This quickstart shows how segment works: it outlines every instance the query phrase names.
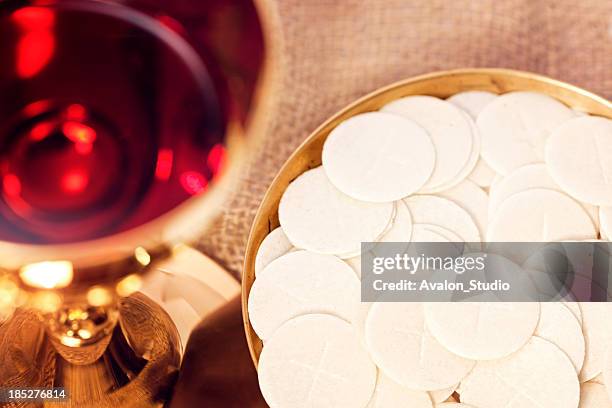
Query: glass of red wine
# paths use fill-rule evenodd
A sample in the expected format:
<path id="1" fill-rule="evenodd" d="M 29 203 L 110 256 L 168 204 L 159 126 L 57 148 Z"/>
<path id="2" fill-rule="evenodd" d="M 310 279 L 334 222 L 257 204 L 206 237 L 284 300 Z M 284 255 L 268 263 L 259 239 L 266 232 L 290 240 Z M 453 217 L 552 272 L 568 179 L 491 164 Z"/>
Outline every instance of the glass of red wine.
<path id="1" fill-rule="evenodd" d="M 103 310 L 118 295 L 128 294 L 137 288 L 136 276 L 171 254 L 173 246 L 201 235 L 218 210 L 236 175 L 244 149 L 241 126 L 247 98 L 232 98 L 231 89 L 240 87 L 235 80 L 226 81 L 227 67 L 220 67 L 208 53 L 209 47 L 197 41 L 202 34 L 194 20 L 185 25 L 154 7 L 155 1 L 126 2 L 142 11 L 119 3 L 90 0 L 6 1 L 0 5 L 0 182 L 0 272 L 5 271 L 4 294 L 12 294 L 12 282 L 30 294 L 35 303 L 54 316 L 52 326 L 63 345 L 71 347 L 97 342 L 96 333 L 106 337 L 116 321 L 116 314 Z M 99 326 L 80 334 L 66 325 L 66 304 L 84 313 L 71 315 L 72 322 L 97 314 Z M 194 6 L 200 2 L 188 1 L 180 3 Z"/>

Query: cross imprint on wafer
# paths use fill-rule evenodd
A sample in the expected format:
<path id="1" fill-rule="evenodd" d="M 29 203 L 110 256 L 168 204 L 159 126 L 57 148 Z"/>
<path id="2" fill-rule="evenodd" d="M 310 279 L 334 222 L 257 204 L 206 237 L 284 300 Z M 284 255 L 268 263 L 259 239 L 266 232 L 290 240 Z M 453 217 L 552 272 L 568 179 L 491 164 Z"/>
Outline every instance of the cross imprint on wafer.
<path id="1" fill-rule="evenodd" d="M 422 364 L 424 363 L 425 352 L 426 330 L 425 321 L 423 321 L 423 330 L 422 332 L 407 330 L 399 328 L 394 328 L 394 332 L 404 335 L 415 336 L 419 338 L 420 345 L 419 350 L 419 363 Z"/>
<path id="2" fill-rule="evenodd" d="M 326 342 L 316 367 L 298 361 L 293 359 L 289 362 L 306 369 L 313 373 L 314 375 L 311 386 L 308 393 L 307 400 L 308 403 L 311 402 L 313 392 L 316 384 L 320 376 L 326 375 L 330 379 L 342 382 L 347 382 L 348 380 L 343 377 L 327 371 L 323 369 L 323 365 L 327 354 L 329 349 L 329 342 Z"/>
<path id="3" fill-rule="evenodd" d="M 543 406 L 538 401 L 534 399 L 530 396 L 521 391 L 521 389 L 516 387 L 509 383 L 500 376 L 497 372 L 493 372 L 493 375 L 497 378 L 503 383 L 513 390 L 515 394 L 512 399 L 511 399 L 505 404 L 503 408 L 507 408 L 519 397 L 523 397 L 527 399 L 536 405 L 541 408 L 547 408 Z M 526 383 L 530 383 L 529 379 Z"/>

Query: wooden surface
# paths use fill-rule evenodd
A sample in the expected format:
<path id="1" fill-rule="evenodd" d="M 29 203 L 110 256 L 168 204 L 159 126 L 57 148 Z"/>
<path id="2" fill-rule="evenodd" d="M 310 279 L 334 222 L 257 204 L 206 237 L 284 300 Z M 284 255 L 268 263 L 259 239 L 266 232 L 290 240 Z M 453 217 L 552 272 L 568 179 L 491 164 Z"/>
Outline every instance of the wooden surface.
<path id="1" fill-rule="evenodd" d="M 253 361 L 256 365 L 262 349 L 262 343 L 253 330 L 249 322 L 247 301 L 250 290 L 255 278 L 254 265 L 256 252 L 265 236 L 279 224 L 277 211 L 280 198 L 291 181 L 307 170 L 320 165 L 322 147 L 330 131 L 340 123 L 350 117 L 360 113 L 377 110 L 388 102 L 405 96 L 422 94 L 445 98 L 458 92 L 470 90 L 482 90 L 500 94 L 512 91 L 527 90 L 539 92 L 553 96 L 573 108 L 593 114 L 612 118 L 612 103 L 604 98 L 572 85 L 543 76 L 531 73 L 504 69 L 489 69 L 483 68 L 435 72 L 405 80 L 380 89 L 361 98 L 333 116 L 316 129 L 288 159 L 266 193 L 254 219 L 246 249 L 242 285 L 242 305 L 244 326 Z"/>

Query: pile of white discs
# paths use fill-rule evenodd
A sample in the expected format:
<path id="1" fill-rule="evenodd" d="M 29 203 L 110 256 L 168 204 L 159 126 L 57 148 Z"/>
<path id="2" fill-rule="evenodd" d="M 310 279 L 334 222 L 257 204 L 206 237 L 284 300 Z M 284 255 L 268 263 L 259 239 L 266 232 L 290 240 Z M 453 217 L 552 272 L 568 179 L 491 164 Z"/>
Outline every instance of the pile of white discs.
<path id="1" fill-rule="evenodd" d="M 429 96 L 410 96 L 395 100 L 378 111 L 359 114 L 344 121 L 330 133 L 323 147 L 322 166 L 304 172 L 288 186 L 279 204 L 279 225 L 261 243 L 255 262 L 256 279 L 249 293 L 248 306 L 251 325 L 264 344 L 258 367 L 261 390 L 271 408 L 398 408 L 464 407 L 481 408 L 612 408 L 612 307 L 605 303 L 550 302 L 498 303 L 361 303 L 360 298 L 360 242 L 533 242 L 606 240 L 612 237 L 612 120 L 579 112 L 548 96 L 532 92 L 513 92 L 501 95 L 471 90 L 443 100 Z"/>

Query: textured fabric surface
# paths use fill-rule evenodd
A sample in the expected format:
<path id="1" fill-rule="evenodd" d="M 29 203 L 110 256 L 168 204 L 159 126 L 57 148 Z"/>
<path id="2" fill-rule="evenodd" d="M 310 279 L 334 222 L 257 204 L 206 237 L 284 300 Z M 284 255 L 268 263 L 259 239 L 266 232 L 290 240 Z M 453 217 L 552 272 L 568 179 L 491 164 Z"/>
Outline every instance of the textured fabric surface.
<path id="1" fill-rule="evenodd" d="M 325 119 L 356 98 L 386 84 L 415 75 L 437 70 L 470 67 L 498 67 L 519 69 L 544 74 L 585 88 L 608 98 L 612 97 L 612 1 L 590 0 L 579 2 L 567 0 L 459 0 L 453 1 L 361 0 L 261 0 L 259 4 L 269 43 L 267 60 L 273 71 L 257 112 L 256 125 L 249 129 L 253 136 L 260 136 L 261 143 L 250 152 L 250 163 L 245 170 L 240 186 L 229 200 L 214 227 L 202 239 L 199 247 L 239 276 L 242 266 L 244 249 L 252 220 L 262 197 L 277 171 L 293 150 Z"/>

